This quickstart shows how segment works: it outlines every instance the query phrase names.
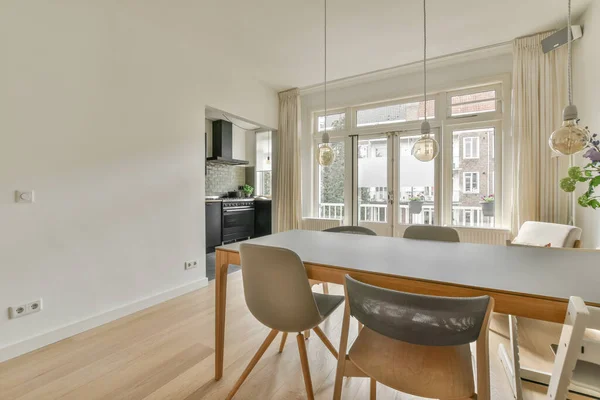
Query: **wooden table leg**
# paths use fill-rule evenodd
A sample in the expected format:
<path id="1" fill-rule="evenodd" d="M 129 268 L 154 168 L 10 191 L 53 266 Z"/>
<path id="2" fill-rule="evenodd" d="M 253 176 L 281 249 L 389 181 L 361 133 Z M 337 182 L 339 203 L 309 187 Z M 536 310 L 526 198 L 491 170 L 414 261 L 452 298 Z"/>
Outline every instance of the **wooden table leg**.
<path id="1" fill-rule="evenodd" d="M 225 324 L 227 286 L 228 256 L 227 252 L 216 250 L 216 280 L 215 323 L 215 380 L 219 381 L 222 377 L 224 368 Z"/>

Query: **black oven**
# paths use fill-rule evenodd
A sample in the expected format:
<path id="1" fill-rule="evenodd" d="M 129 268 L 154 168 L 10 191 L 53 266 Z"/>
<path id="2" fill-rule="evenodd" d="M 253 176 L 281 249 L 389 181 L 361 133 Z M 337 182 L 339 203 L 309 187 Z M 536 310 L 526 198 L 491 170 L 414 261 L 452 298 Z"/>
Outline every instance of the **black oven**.
<path id="1" fill-rule="evenodd" d="M 225 243 L 242 239 L 248 239 L 254 236 L 254 221 L 255 217 L 254 200 L 231 199 L 233 200 L 223 200 L 222 229 L 222 241 Z"/>

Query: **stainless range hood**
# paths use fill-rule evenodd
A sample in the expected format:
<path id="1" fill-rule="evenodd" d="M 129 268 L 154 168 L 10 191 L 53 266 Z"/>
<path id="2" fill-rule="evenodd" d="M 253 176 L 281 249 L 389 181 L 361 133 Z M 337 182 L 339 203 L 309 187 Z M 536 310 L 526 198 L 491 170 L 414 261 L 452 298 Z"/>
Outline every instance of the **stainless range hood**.
<path id="1" fill-rule="evenodd" d="M 208 163 L 231 165 L 248 165 L 249 161 L 234 159 L 232 155 L 233 144 L 232 131 L 232 123 L 224 120 L 217 120 L 212 122 L 213 128 L 212 145 L 212 156 L 206 159 Z"/>

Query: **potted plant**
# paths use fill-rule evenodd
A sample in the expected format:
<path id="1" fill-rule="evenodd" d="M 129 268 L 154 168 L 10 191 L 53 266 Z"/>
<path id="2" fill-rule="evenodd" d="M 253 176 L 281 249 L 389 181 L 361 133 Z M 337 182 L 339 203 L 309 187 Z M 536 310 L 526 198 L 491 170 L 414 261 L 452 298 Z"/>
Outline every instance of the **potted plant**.
<path id="1" fill-rule="evenodd" d="M 245 184 L 242 188 L 243 192 L 244 192 L 246 197 L 248 198 L 251 197 L 252 193 L 253 193 L 254 189 L 253 187 L 247 184 Z"/>
<path id="2" fill-rule="evenodd" d="M 422 194 L 418 195 L 409 197 L 409 213 L 412 214 L 419 214 L 422 212 L 423 204 L 424 200 L 425 200 L 424 196 Z"/>
<path id="3" fill-rule="evenodd" d="M 481 200 L 480 203 L 482 207 L 482 212 L 483 216 L 488 217 L 494 217 L 495 215 L 495 201 L 494 194 L 489 194 L 491 195 L 487 195 L 481 196 Z"/>
<path id="4" fill-rule="evenodd" d="M 600 141 L 597 134 L 593 134 L 588 145 L 588 149 L 583 156 L 591 161 L 583 167 L 574 166 L 568 169 L 568 177 L 562 179 L 560 183 L 561 189 L 566 192 L 574 192 L 578 183 L 587 183 L 588 187 L 586 192 L 578 198 L 578 204 L 583 207 L 590 207 L 594 209 L 600 208 L 600 196 L 595 193 L 596 188 L 600 185 Z"/>

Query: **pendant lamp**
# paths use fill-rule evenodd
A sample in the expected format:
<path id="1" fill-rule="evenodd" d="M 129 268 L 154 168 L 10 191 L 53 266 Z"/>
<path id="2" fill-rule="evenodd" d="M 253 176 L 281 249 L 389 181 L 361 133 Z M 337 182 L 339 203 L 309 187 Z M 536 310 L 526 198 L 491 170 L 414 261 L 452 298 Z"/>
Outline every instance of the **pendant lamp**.
<path id="1" fill-rule="evenodd" d="M 437 156 L 439 152 L 439 147 L 438 143 L 431 135 L 431 127 L 427 119 L 427 71 L 426 67 L 427 53 L 427 35 L 426 4 L 426 0 L 423 0 L 424 35 L 424 53 L 423 66 L 424 88 L 424 120 L 421 125 L 421 133 L 422 137 L 414 144 L 411 153 L 418 161 L 427 162 L 434 160 Z"/>
<path id="2" fill-rule="evenodd" d="M 571 20 L 571 0 L 568 0 L 568 26 L 567 30 L 568 34 L 568 89 L 569 105 L 564 108 L 563 113 L 563 125 L 552 133 L 549 140 L 549 145 L 551 149 L 560 155 L 572 155 L 580 152 L 585 149 L 589 141 L 589 133 L 587 129 L 578 125 L 578 114 L 577 107 L 573 104 L 572 81 L 572 43 Z"/>
<path id="3" fill-rule="evenodd" d="M 335 159 L 335 154 L 330 145 L 330 140 L 329 135 L 327 132 L 327 0 L 324 0 L 324 107 L 325 111 L 324 116 L 324 129 L 321 142 L 317 149 L 317 157 L 318 163 L 322 166 L 331 166 Z"/>

